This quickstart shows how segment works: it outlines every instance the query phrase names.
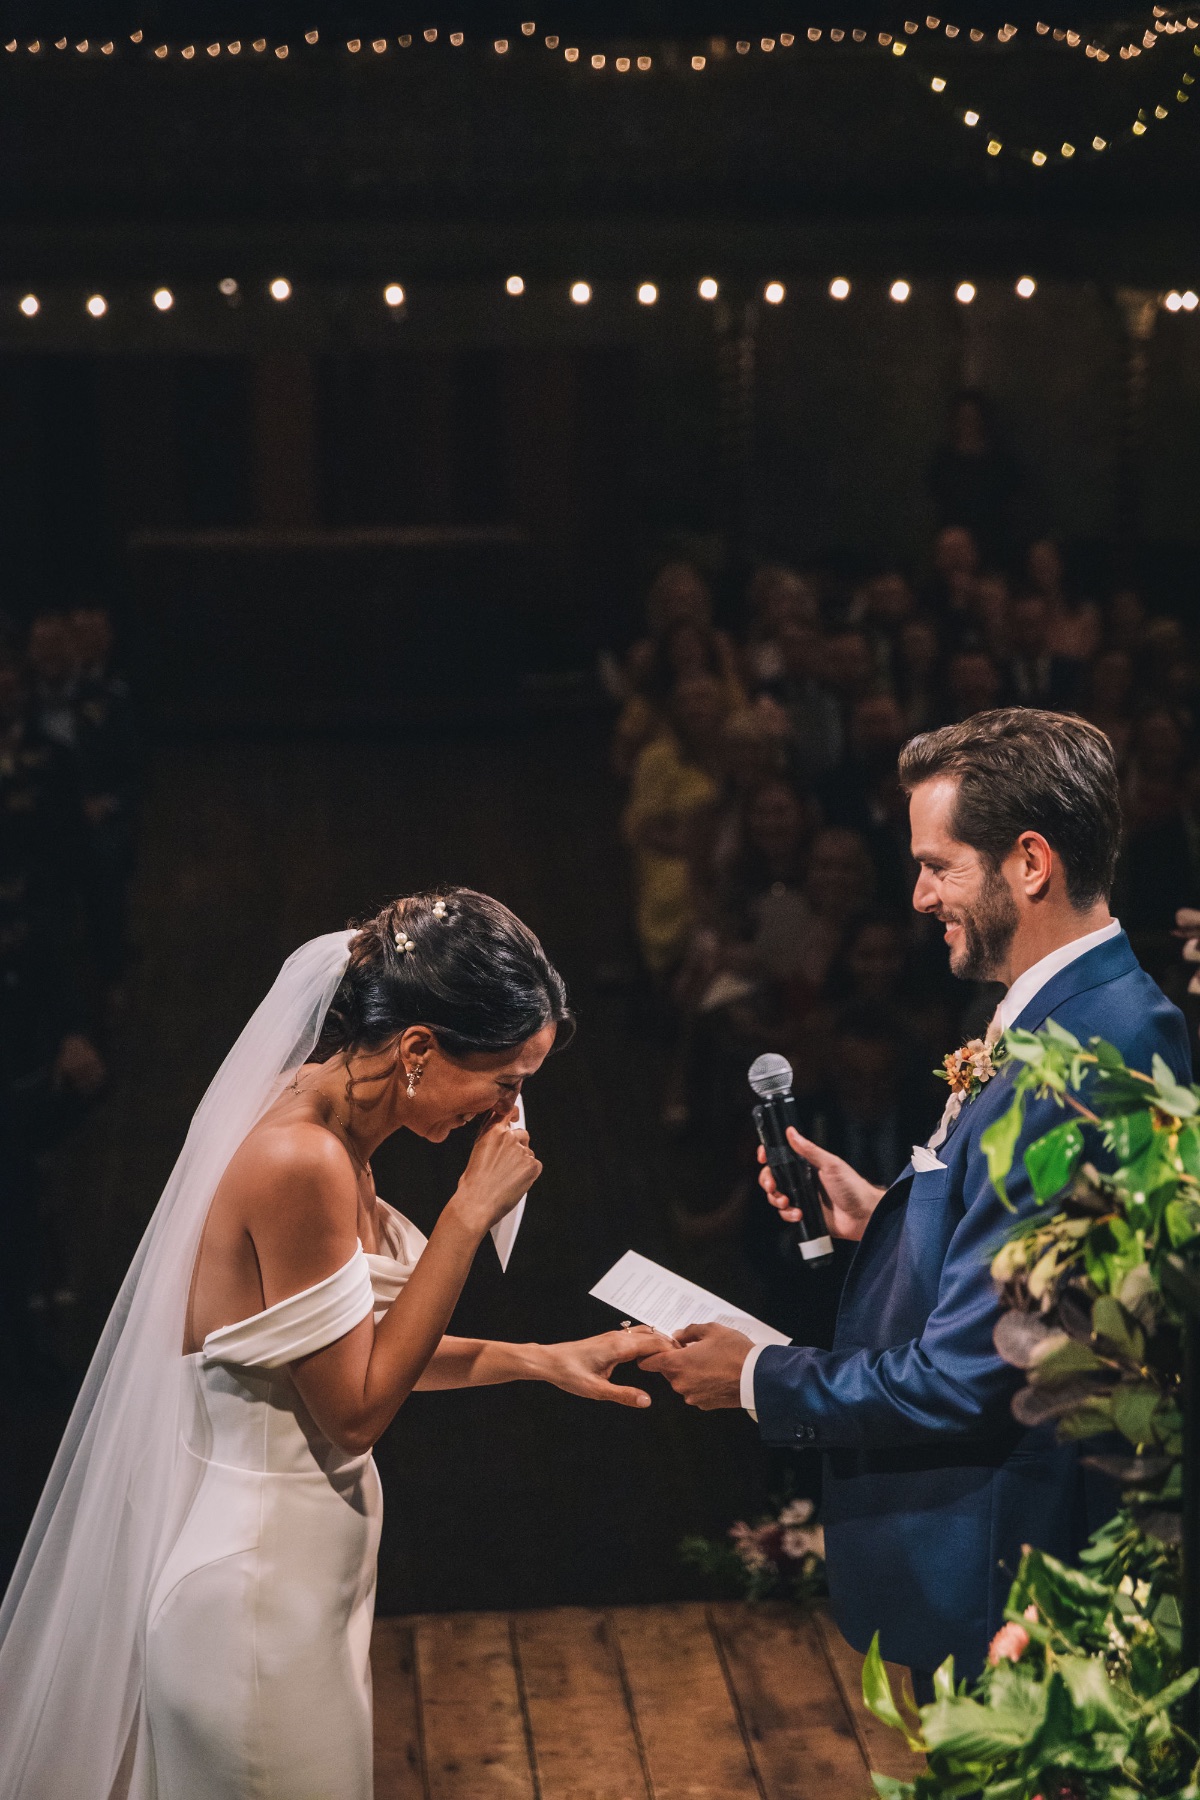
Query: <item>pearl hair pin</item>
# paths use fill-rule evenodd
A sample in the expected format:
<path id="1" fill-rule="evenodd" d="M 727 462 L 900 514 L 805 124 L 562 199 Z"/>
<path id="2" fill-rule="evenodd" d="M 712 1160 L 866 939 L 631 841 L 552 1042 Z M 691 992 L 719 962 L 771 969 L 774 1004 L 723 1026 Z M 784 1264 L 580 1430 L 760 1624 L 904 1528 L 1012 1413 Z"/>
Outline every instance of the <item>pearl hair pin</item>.
<path id="1" fill-rule="evenodd" d="M 443 899 L 439 899 L 434 902 L 432 909 L 433 916 L 441 922 L 445 922 L 447 918 L 447 910 L 446 903 Z"/>
<path id="2" fill-rule="evenodd" d="M 416 946 L 414 942 L 406 936 L 403 930 L 396 930 L 394 941 L 398 954 L 403 955 L 414 950 Z"/>

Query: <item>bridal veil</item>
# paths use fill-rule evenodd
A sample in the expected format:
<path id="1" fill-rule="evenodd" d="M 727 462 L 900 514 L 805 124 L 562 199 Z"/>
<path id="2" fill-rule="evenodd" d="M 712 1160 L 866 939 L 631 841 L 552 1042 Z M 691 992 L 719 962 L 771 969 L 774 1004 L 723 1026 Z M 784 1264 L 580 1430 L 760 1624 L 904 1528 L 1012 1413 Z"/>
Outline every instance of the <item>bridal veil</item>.
<path id="1" fill-rule="evenodd" d="M 190 1280 L 209 1203 L 237 1147 L 316 1045 L 322 1021 L 345 970 L 353 933 L 339 932 L 316 938 L 293 953 L 219 1070 L 193 1118 L 184 1146 L 133 1260 L 91 1363 L 0 1612 L 0 1793 L 12 1800 L 121 1800 L 139 1764 L 144 1622 L 149 1593 L 191 1502 L 198 1464 L 182 1449 L 183 1327 Z"/>

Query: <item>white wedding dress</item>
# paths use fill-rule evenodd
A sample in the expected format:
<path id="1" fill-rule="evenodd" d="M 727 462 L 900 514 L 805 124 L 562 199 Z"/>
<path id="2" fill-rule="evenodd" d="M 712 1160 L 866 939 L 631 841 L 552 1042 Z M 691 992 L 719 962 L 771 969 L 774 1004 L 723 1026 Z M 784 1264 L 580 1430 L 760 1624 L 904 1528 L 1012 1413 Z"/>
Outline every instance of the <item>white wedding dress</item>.
<path id="1" fill-rule="evenodd" d="M 183 1434 L 195 1495 L 150 1596 L 145 1633 L 144 1725 L 130 1789 L 131 1800 L 371 1800 L 373 1776 L 369 1652 L 382 1505 L 379 1478 L 371 1454 L 348 1456 L 322 1435 L 303 1404 L 287 1365 L 337 1340 L 373 1310 L 377 1322 L 396 1298 L 425 1246 L 425 1237 L 396 1211 L 379 1201 L 378 1226 L 384 1256 L 357 1251 L 341 1270 L 247 1319 L 209 1333 L 201 1350 L 184 1359 L 190 1377 Z"/>

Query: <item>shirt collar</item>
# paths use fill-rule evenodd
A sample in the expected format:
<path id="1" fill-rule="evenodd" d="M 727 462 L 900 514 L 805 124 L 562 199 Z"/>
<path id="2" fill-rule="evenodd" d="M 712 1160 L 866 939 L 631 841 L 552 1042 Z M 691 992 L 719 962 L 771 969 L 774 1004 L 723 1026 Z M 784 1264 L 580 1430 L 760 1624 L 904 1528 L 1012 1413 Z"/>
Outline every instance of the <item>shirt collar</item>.
<path id="1" fill-rule="evenodd" d="M 1016 978 L 1000 1003 L 995 1016 L 999 1027 L 1004 1030 L 1008 1029 L 1042 988 L 1058 973 L 1086 953 L 1121 934 L 1120 922 L 1114 919 L 1106 926 L 1069 942 L 1048 954 Z"/>

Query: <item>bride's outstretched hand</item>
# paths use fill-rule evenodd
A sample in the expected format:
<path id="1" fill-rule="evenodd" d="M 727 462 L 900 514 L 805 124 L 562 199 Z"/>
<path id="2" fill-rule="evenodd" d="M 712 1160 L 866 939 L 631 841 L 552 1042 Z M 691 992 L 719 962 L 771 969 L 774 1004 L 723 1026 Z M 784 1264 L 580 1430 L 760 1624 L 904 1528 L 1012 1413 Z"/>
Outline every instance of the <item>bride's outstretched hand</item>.
<path id="1" fill-rule="evenodd" d="M 480 1131 L 451 1203 L 465 1223 L 482 1235 L 510 1211 L 542 1173 L 542 1166 L 532 1151 L 528 1131 L 516 1127 L 516 1109 L 501 1112 L 498 1108 Z"/>
<path id="2" fill-rule="evenodd" d="M 675 1346 L 672 1340 L 649 1327 L 639 1325 L 612 1331 L 587 1339 L 539 1347 L 544 1364 L 541 1372 L 546 1380 L 567 1392 L 588 1398 L 641 1408 L 651 1405 L 650 1396 L 641 1387 L 612 1383 L 611 1376 L 618 1366 Z"/>

